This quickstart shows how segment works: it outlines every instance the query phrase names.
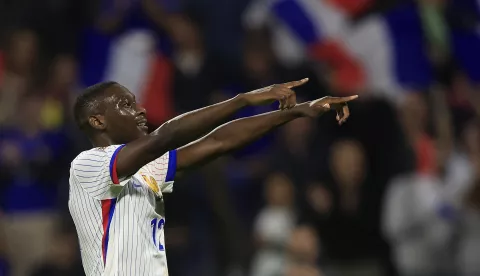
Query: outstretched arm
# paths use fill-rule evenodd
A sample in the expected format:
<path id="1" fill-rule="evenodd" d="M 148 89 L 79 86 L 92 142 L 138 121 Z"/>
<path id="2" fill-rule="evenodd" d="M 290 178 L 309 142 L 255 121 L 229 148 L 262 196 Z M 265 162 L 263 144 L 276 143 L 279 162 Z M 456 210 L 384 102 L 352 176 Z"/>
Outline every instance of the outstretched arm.
<path id="1" fill-rule="evenodd" d="M 346 103 L 358 97 L 356 96 L 340 98 L 326 97 L 315 101 L 300 104 L 291 109 L 272 112 L 256 116 L 236 120 L 219 127 L 206 136 L 177 150 L 177 171 L 181 171 L 187 169 L 200 165 L 213 159 L 221 155 L 243 146 L 257 139 L 277 127 L 297 118 L 304 117 L 316 117 L 331 109 L 337 110 L 337 121 L 341 124 L 345 122 L 349 115 L 349 111 Z"/>
<path id="2" fill-rule="evenodd" d="M 296 103 L 296 97 L 292 88 L 302 85 L 309 80 L 304 78 L 303 80 L 270 86 L 239 95 L 229 100 L 181 115 L 167 122 L 148 135 L 129 143 L 118 152 L 116 159 L 116 172 L 119 178 L 129 176 L 137 172 L 140 168 L 169 151 L 185 145 L 204 135 L 223 122 L 241 108 L 248 105 L 254 105 L 267 104 L 276 101 L 280 101 L 280 109 L 286 109 L 294 107 Z"/>
<path id="3" fill-rule="evenodd" d="M 296 96 L 292 88 L 302 85 L 308 81 L 308 78 L 303 80 L 265 87 L 244 94 L 240 94 L 229 100 L 180 115 L 167 122 L 150 134 L 153 135 L 165 134 L 165 129 L 171 129 L 171 149 L 177 148 L 193 141 L 204 135 L 225 121 L 240 109 L 246 106 L 268 104 L 278 100 L 280 103 L 280 109 L 293 108 L 296 104 Z"/>

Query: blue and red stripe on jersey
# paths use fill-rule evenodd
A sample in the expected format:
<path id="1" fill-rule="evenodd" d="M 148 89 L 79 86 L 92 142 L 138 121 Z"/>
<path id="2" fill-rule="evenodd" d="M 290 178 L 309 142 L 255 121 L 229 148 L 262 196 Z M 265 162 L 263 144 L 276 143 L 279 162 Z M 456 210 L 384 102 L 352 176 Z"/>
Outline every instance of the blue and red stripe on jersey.
<path id="1" fill-rule="evenodd" d="M 115 150 L 111 158 L 110 163 L 110 173 L 111 179 L 114 184 L 119 184 L 120 182 L 118 176 L 116 167 L 117 157 L 118 152 L 126 145 L 121 145 Z"/>
<path id="2" fill-rule="evenodd" d="M 104 264 L 106 263 L 106 258 L 108 249 L 109 235 L 109 231 L 115 208 L 116 203 L 116 199 L 110 199 L 101 201 L 102 215 L 103 236 L 102 239 L 102 253 Z M 118 152 L 126 145 L 121 145 L 116 149 L 112 155 L 109 168 L 110 170 L 110 175 L 111 179 L 114 184 L 119 184 L 120 182 L 118 176 L 116 167 L 117 157 Z"/>
<path id="3" fill-rule="evenodd" d="M 116 203 L 116 199 L 110 199 L 106 200 L 102 200 L 101 202 L 102 206 L 102 224 L 103 228 L 102 247 L 102 255 L 104 263 L 105 265 L 106 261 L 106 258 L 108 249 L 109 237 L 109 231 L 114 212 Z"/>

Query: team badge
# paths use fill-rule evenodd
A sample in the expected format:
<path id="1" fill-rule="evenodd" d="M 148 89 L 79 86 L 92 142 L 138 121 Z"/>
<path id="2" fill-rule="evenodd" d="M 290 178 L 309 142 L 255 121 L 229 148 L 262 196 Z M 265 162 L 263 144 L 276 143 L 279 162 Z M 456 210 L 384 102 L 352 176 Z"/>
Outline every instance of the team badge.
<path id="1" fill-rule="evenodd" d="M 158 194 L 159 192 L 159 188 L 157 183 L 155 179 L 151 176 L 142 175 L 143 178 L 148 185 L 152 191 Z"/>

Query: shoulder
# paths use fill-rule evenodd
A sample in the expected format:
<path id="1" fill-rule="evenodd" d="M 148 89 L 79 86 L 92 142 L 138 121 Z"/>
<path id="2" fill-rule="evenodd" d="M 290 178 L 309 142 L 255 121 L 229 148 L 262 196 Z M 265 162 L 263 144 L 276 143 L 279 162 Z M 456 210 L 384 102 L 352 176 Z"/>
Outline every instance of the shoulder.
<path id="1" fill-rule="evenodd" d="M 418 181 L 417 176 L 414 174 L 403 174 L 405 175 L 400 175 L 393 178 L 389 183 L 387 189 L 390 195 L 397 195 L 402 191 L 407 191 L 411 187 L 413 183 Z"/>
<path id="2" fill-rule="evenodd" d="M 72 162 L 71 165 L 72 167 L 79 164 L 84 164 L 97 163 L 106 161 L 110 160 L 112 156 L 115 152 L 121 145 L 111 145 L 113 146 L 103 147 L 98 147 L 87 150 L 82 152 L 78 154 Z"/>
<path id="3" fill-rule="evenodd" d="M 90 157 L 102 157 L 110 155 L 123 145 L 111 145 L 113 146 L 103 147 L 98 147 L 87 150 L 82 152 L 78 154 L 74 160 L 79 160 L 83 158 Z"/>

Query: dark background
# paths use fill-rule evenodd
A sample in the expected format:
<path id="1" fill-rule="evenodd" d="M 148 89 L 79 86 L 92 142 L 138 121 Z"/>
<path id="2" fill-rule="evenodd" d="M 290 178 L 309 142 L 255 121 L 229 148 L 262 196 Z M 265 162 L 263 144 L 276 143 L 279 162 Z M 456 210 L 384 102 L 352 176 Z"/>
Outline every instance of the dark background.
<path id="1" fill-rule="evenodd" d="M 267 85 L 309 77 L 311 82 L 297 90 L 299 100 L 310 100 L 327 95 L 360 94 L 360 99 L 351 105 L 351 119 L 339 128 L 332 113 L 317 120 L 300 119 L 290 123 L 242 150 L 211 163 L 175 183 L 175 192 L 165 196 L 167 212 L 166 238 L 170 275 L 240 276 L 389 275 L 480 275 L 480 221 L 478 184 L 480 156 L 478 115 L 480 104 L 477 85 L 480 80 L 480 5 L 475 0 L 361 1 L 319 0 L 0 0 L 0 275 L 83 275 L 75 230 L 67 208 L 69 166 L 75 155 L 91 146 L 72 122 L 71 107 L 76 95 L 85 87 L 107 79 L 118 81 L 134 92 L 146 108 L 152 128 L 179 114 Z M 243 109 L 236 117 L 242 117 L 276 109 L 272 106 Z"/>

